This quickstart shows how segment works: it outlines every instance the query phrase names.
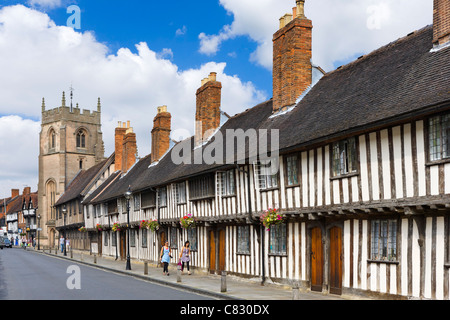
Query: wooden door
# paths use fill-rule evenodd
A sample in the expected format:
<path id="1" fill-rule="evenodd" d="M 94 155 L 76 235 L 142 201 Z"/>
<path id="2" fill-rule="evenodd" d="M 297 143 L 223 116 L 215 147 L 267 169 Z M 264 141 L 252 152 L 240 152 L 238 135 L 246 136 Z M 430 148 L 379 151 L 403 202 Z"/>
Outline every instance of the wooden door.
<path id="1" fill-rule="evenodd" d="M 219 232 L 219 253 L 218 251 L 219 257 L 219 262 L 218 271 L 225 271 L 225 253 L 226 255 L 225 246 L 225 230 L 223 229 L 222 228 Z"/>
<path id="2" fill-rule="evenodd" d="M 311 230 L 311 291 L 317 291 L 321 292 L 323 283 L 323 254 L 322 237 L 322 233 L 320 228 L 315 228 Z"/>
<path id="3" fill-rule="evenodd" d="M 126 250 L 126 230 L 122 230 L 121 232 L 120 230 L 120 258 L 121 260 L 125 260 Z"/>
<path id="4" fill-rule="evenodd" d="M 216 269 L 216 250 L 215 235 L 215 231 L 213 230 L 210 231 L 209 246 L 209 265 L 210 265 L 209 269 L 211 274 L 214 274 Z"/>
<path id="5" fill-rule="evenodd" d="M 330 231 L 330 293 L 335 294 L 342 295 L 342 229 L 338 227 L 333 227 Z"/>

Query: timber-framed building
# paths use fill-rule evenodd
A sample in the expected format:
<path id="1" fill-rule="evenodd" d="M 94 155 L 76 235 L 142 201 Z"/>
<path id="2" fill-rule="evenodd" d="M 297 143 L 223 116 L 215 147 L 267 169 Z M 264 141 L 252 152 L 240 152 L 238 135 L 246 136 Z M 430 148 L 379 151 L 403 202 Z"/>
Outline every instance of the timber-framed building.
<path id="1" fill-rule="evenodd" d="M 427 299 L 450 299 L 450 77 L 450 10 L 448 1 L 435 0 L 434 24 L 414 32 L 313 81 L 315 68 L 311 63 L 311 21 L 304 15 L 304 1 L 298 1 L 293 13 L 281 17 L 279 30 L 274 34 L 274 98 L 221 122 L 220 98 L 222 86 L 213 72 L 203 81 L 197 93 L 196 120 L 201 122 L 193 137 L 170 146 L 170 116 L 166 107 L 158 108 L 152 133 L 152 153 L 130 166 L 122 164 L 135 155 L 135 149 L 127 147 L 125 135 L 116 129 L 115 171 L 83 197 L 84 223 L 93 240 L 89 250 L 102 255 L 126 257 L 126 229 L 114 233 L 112 227 L 115 223 L 130 230 L 130 255 L 134 259 L 158 262 L 161 246 L 167 239 L 175 252 L 189 239 L 193 253 L 192 265 L 199 271 L 218 273 L 223 271 L 265 283 L 299 284 L 304 289 L 333 294 L 366 295 L 392 299 L 422 298 Z M 258 142 L 265 132 L 278 133 L 278 170 L 269 174 L 258 158 L 250 157 L 249 144 L 235 145 L 235 137 L 227 137 L 229 130 L 256 131 Z M 259 217 L 269 208 L 277 208 L 286 218 L 284 223 L 267 230 L 260 224 Z M 179 219 L 189 212 L 198 220 L 195 228 L 187 230 L 180 228 Z M 224 157 L 213 163 L 197 160 L 196 155 L 210 154 L 222 148 Z M 141 220 L 159 221 L 160 230 L 154 231 L 138 228 Z M 130 188 L 133 197 L 128 203 L 123 195 Z M 175 164 L 182 148 L 185 162 Z M 117 166 L 118 153 L 122 161 L 121 166 Z M 131 223 L 127 224 L 127 208 Z"/>

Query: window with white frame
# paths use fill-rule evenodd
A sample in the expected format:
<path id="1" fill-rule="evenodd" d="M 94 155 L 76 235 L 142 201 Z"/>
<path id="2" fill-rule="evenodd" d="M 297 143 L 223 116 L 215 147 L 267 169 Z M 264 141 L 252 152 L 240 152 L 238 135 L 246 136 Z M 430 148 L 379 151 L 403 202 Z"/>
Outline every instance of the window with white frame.
<path id="1" fill-rule="evenodd" d="M 371 259 L 381 261 L 397 261 L 397 220 L 388 220 L 384 219 L 380 220 L 371 220 Z"/>
<path id="2" fill-rule="evenodd" d="M 217 187 L 218 195 L 223 196 L 232 196 L 236 194 L 236 192 L 235 175 L 234 170 L 229 170 L 227 171 L 221 172 L 217 172 Z"/>
<path id="3" fill-rule="evenodd" d="M 172 185 L 173 189 L 172 188 L 174 195 L 174 199 L 176 204 L 182 204 L 186 203 L 186 186 L 185 182 L 180 182 L 182 183 L 176 183 Z"/>
<path id="4" fill-rule="evenodd" d="M 270 161 L 264 163 L 259 161 L 254 163 L 254 168 L 255 180 L 258 188 L 263 190 L 265 189 L 278 188 L 278 168 L 273 167 L 272 162 Z"/>
<path id="5" fill-rule="evenodd" d="M 332 149 L 332 173 L 333 177 L 344 175 L 357 172 L 357 160 L 356 139 L 353 137 L 348 139 L 342 140 L 333 144 Z"/>
<path id="6" fill-rule="evenodd" d="M 433 117 L 429 119 L 429 153 L 430 161 L 434 161 L 446 159 L 450 159 L 450 138 L 449 140 L 450 132 L 450 114 Z"/>

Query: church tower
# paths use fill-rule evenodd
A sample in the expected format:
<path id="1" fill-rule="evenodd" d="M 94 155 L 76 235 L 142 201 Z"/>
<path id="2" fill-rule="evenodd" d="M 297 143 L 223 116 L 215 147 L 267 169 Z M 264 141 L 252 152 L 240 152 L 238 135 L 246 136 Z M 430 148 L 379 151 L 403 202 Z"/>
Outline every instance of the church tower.
<path id="1" fill-rule="evenodd" d="M 76 107 L 66 105 L 65 93 L 63 92 L 61 106 L 57 108 L 46 110 L 45 100 L 42 101 L 42 119 L 40 137 L 39 170 L 38 195 L 41 233 L 41 244 L 54 246 L 56 234 L 55 227 L 56 212 L 53 206 L 79 171 L 88 169 L 104 159 L 104 146 L 101 129 L 101 105 L 99 97 L 96 111 L 82 110 L 76 104 Z"/>

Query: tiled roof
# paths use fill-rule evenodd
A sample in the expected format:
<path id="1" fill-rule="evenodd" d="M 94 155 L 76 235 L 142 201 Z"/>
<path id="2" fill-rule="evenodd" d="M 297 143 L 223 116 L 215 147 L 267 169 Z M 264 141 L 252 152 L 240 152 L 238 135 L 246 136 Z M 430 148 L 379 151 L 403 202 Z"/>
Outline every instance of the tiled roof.
<path id="1" fill-rule="evenodd" d="M 272 100 L 267 101 L 230 118 L 219 130 L 225 138 L 227 129 L 242 129 L 244 132 L 249 129 L 279 129 L 279 148 L 281 152 L 296 148 L 304 148 L 347 135 L 406 120 L 429 113 L 436 112 L 450 107 L 450 47 L 434 52 L 429 52 L 432 48 L 432 27 L 428 26 L 381 48 L 351 63 L 325 75 L 291 111 L 272 118 Z M 173 149 L 156 165 L 150 167 L 150 156 L 143 158 L 122 179 L 117 179 L 97 196 L 95 202 L 101 202 L 122 196 L 131 184 L 131 191 L 140 191 L 211 171 L 225 166 L 220 164 L 174 164 L 171 158 Z M 184 142 L 189 144 L 193 159 L 194 149 L 192 137 Z M 234 153 L 242 151 L 235 144 Z M 224 152 L 228 143 L 233 142 L 224 140 Z M 214 139 L 202 148 L 204 149 L 211 145 Z"/>

